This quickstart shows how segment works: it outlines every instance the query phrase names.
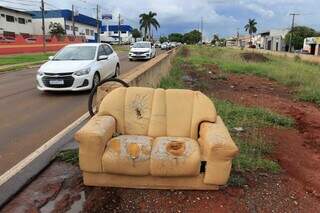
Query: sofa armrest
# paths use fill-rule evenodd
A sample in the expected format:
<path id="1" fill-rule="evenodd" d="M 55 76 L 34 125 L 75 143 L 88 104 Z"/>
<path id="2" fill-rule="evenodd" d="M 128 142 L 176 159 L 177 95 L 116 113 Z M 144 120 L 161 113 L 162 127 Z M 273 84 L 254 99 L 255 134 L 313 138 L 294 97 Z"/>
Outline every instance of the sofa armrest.
<path id="1" fill-rule="evenodd" d="M 116 131 L 116 122 L 114 118 L 110 116 L 94 116 L 75 134 L 75 138 L 79 143 L 79 162 L 81 170 L 88 172 L 102 172 L 102 157 L 105 150 L 106 145 L 109 140 Z"/>
<path id="2" fill-rule="evenodd" d="M 200 129 L 200 133 L 198 141 L 200 145 L 202 160 L 207 161 L 206 167 L 206 171 L 204 181 L 205 183 L 221 185 L 227 183 L 229 177 L 232 164 L 232 159 L 236 156 L 239 151 L 238 148 L 232 139 L 228 131 L 221 118 L 218 115 L 216 122 L 214 123 L 205 122 L 201 124 Z"/>

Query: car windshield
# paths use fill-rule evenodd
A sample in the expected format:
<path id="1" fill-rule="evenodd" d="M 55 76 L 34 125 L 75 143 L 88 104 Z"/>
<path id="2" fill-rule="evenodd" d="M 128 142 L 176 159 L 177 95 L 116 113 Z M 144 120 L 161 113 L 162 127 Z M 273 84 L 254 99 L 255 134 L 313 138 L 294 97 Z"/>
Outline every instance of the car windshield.
<path id="1" fill-rule="evenodd" d="M 150 46 L 150 43 L 135 43 L 133 46 L 133 48 L 150 48 L 151 44 Z"/>
<path id="2" fill-rule="evenodd" d="M 96 48 L 95 46 L 69 46 L 71 47 L 66 47 L 60 52 L 55 56 L 53 60 L 93 60 L 95 56 Z"/>

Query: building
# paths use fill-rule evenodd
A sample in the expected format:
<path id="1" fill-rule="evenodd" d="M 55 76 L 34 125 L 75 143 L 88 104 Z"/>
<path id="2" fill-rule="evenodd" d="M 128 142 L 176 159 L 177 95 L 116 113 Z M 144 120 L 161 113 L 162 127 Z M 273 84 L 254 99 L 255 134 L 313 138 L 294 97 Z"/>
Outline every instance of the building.
<path id="1" fill-rule="evenodd" d="M 249 35 L 243 35 L 238 37 L 238 42 L 237 42 L 240 47 L 250 47 L 252 41 L 252 37 Z"/>
<path id="2" fill-rule="evenodd" d="M 76 36 L 85 36 L 86 39 L 90 41 L 94 41 L 96 37 L 97 29 L 97 24 L 101 25 L 101 21 L 97 21 L 97 19 L 82 14 L 78 14 L 74 16 L 74 30 Z M 60 23 L 67 35 L 73 35 L 73 31 L 72 12 L 71 10 L 64 9 L 62 10 L 50 10 L 45 12 L 45 28 L 46 34 L 49 34 L 49 26 L 51 22 Z M 35 35 L 42 35 L 42 15 L 41 11 L 28 11 L 32 14 L 33 30 Z"/>
<path id="3" fill-rule="evenodd" d="M 230 37 L 226 39 L 226 46 L 229 47 L 233 47 L 238 46 L 238 39 L 235 37 Z"/>
<path id="4" fill-rule="evenodd" d="M 0 37 L 3 39 L 8 39 L 6 40 L 14 39 L 17 35 L 21 35 L 24 37 L 28 37 L 33 34 L 33 30 L 32 17 L 30 13 L 24 12 L 9 8 L 0 6 Z"/>
<path id="5" fill-rule="evenodd" d="M 241 47 L 249 47 L 251 42 L 251 36 L 249 35 L 240 35 L 236 37 L 231 37 L 226 40 L 226 46 L 231 47 L 236 47 L 234 46 Z"/>
<path id="6" fill-rule="evenodd" d="M 118 43 L 119 41 L 119 29 L 120 31 L 120 35 L 121 43 L 131 43 L 133 40 L 132 36 L 132 32 L 133 28 L 129 25 L 120 25 L 120 29 L 118 25 L 108 25 L 106 26 L 102 26 L 101 29 L 101 33 L 100 37 L 102 42 L 113 43 Z"/>
<path id="7" fill-rule="evenodd" d="M 309 53 L 309 54 L 318 56 L 319 54 L 320 56 L 320 37 L 309 37 L 304 39 L 303 52 Z"/>
<path id="8" fill-rule="evenodd" d="M 285 38 L 286 34 L 290 31 L 287 29 L 273 29 L 256 35 L 254 39 L 254 44 L 255 44 L 257 48 L 269 50 L 274 51 L 285 51 L 289 48 L 288 47 L 285 42 Z"/>

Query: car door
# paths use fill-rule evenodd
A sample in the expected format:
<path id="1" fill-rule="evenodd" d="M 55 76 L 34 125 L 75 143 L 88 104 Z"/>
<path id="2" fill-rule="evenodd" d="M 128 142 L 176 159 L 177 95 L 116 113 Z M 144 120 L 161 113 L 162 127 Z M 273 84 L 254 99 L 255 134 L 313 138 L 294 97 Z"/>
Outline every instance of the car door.
<path id="1" fill-rule="evenodd" d="M 99 60 L 99 57 L 103 55 L 106 55 L 107 57 L 107 52 L 106 52 L 104 47 L 102 46 L 104 45 L 100 45 L 98 49 L 97 60 L 97 62 L 100 68 L 99 67 L 100 71 L 99 69 L 101 77 L 101 79 L 102 79 L 108 76 L 108 71 L 109 69 L 108 64 L 109 58 L 103 60 Z"/>
<path id="2" fill-rule="evenodd" d="M 118 58 L 117 55 L 109 45 L 105 44 L 103 46 L 108 56 L 108 65 L 107 65 L 108 67 L 107 76 L 113 76 L 114 72 L 115 72 L 116 66 L 118 62 Z"/>

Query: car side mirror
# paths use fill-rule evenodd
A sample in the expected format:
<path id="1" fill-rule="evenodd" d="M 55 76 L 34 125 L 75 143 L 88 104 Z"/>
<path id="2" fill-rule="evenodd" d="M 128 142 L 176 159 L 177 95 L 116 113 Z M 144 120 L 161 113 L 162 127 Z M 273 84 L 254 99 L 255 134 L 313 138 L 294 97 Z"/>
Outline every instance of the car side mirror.
<path id="1" fill-rule="evenodd" d="M 49 56 L 48 58 L 49 60 L 53 60 L 54 56 Z"/>
<path id="2" fill-rule="evenodd" d="M 106 55 L 101 55 L 98 57 L 98 61 L 103 60 L 107 60 L 108 58 L 108 56 Z"/>

